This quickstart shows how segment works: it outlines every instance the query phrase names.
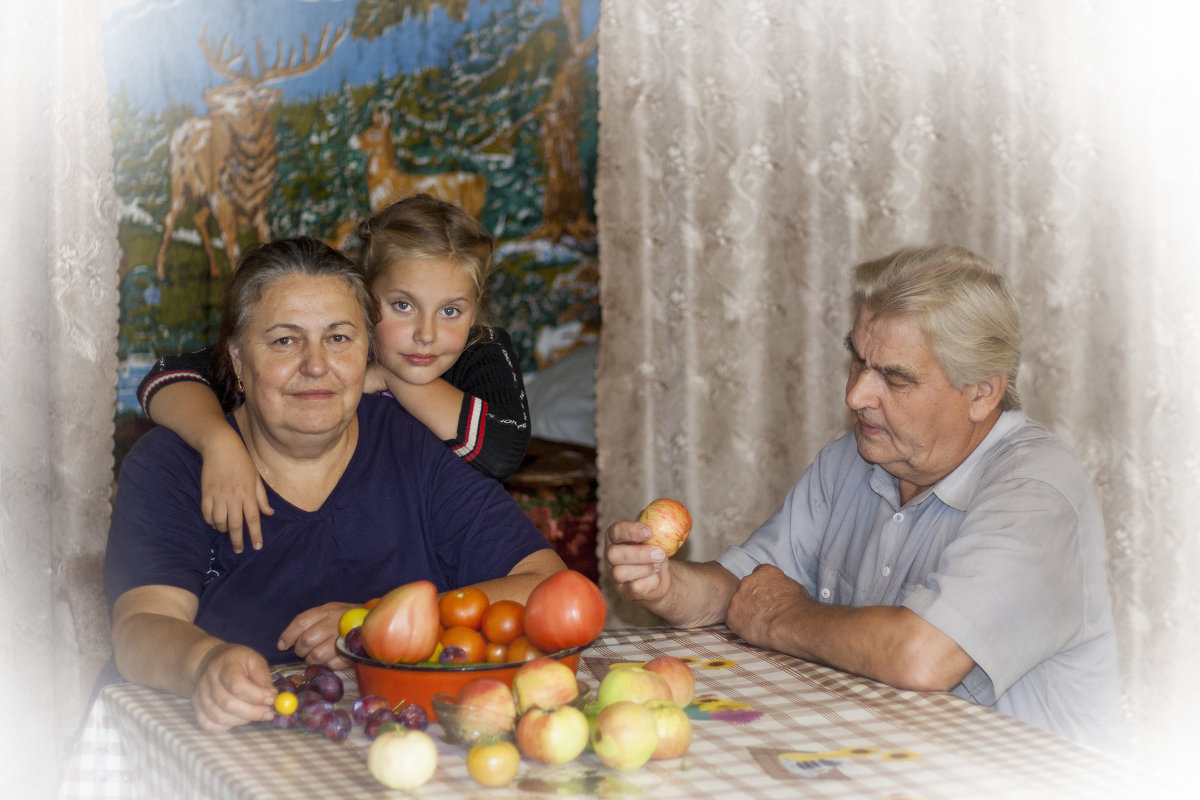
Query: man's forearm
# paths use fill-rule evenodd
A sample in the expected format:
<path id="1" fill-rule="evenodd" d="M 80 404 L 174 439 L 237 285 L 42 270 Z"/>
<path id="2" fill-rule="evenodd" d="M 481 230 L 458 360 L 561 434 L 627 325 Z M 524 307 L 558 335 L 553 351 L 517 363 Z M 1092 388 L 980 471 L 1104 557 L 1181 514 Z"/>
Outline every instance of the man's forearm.
<path id="1" fill-rule="evenodd" d="M 857 608 L 827 605 L 808 601 L 804 612 L 790 619 L 781 615 L 772 620 L 763 646 L 877 680 L 899 688 L 927 691 L 948 691 L 960 682 L 973 665 L 973 661 L 955 642 L 908 609 L 902 607 L 874 606 Z"/>
<path id="2" fill-rule="evenodd" d="M 694 627 L 719 623 L 724 620 L 731 599 L 738 585 L 738 579 L 724 567 L 715 561 L 697 563 L 670 560 L 671 583 L 667 595 L 659 601 L 643 602 L 643 606 L 671 625 L 678 627 Z"/>

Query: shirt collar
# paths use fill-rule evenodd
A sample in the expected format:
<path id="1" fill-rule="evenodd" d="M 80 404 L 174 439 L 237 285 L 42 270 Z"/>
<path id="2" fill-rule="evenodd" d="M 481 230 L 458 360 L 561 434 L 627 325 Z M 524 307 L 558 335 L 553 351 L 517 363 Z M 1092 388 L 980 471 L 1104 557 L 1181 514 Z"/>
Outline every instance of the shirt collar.
<path id="1" fill-rule="evenodd" d="M 1026 422 L 1026 415 L 1017 409 L 1002 413 L 983 440 L 958 467 L 931 487 L 923 491 L 909 501 L 908 507 L 920 505 L 932 492 L 946 505 L 961 511 L 966 510 L 978 484 L 985 455 Z M 898 480 L 879 465 L 874 465 L 870 481 L 872 489 L 896 508 L 900 507 Z"/>

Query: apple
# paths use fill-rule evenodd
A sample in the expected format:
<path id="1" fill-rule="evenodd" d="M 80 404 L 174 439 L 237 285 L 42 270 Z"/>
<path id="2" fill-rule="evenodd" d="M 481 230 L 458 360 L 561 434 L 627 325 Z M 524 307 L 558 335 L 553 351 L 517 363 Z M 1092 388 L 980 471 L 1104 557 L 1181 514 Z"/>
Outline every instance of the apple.
<path id="1" fill-rule="evenodd" d="M 517 711 L 512 689 L 501 680 L 489 677 L 478 677 L 467 682 L 459 692 L 459 715 L 465 719 L 471 715 L 471 709 L 482 709 L 489 721 L 494 718 L 502 723 L 503 730 L 510 731 L 514 730 Z"/>
<path id="2" fill-rule="evenodd" d="M 377 781 L 392 789 L 412 789 L 424 784 L 432 777 L 437 766 L 437 748 L 431 737 L 422 731 L 407 729 L 382 731 L 371 743 L 367 752 L 366 761 L 368 770 Z"/>
<path id="3" fill-rule="evenodd" d="M 513 675 L 512 691 L 518 714 L 523 714 L 536 706 L 545 709 L 568 705 L 575 699 L 579 692 L 578 683 L 573 670 L 561 662 L 547 657 L 539 657 L 523 663 Z"/>
<path id="4" fill-rule="evenodd" d="M 619 666 L 611 669 L 601 681 L 597 691 L 597 707 L 601 709 L 619 701 L 627 701 L 639 704 L 653 699 L 672 700 L 671 688 L 661 676 L 640 666 Z"/>
<path id="5" fill-rule="evenodd" d="M 389 591 L 365 616 L 361 624 L 362 640 L 365 650 L 371 658 L 388 663 L 414 663 L 429 659 L 438 645 L 439 629 L 439 616 L 437 590 L 434 584 L 427 580 L 418 580 Z"/>
<path id="6" fill-rule="evenodd" d="M 685 711 L 674 702 L 662 700 L 652 700 L 643 705 L 653 713 L 656 726 L 657 745 L 650 759 L 667 759 L 680 757 L 687 751 L 692 739 L 692 725 Z"/>
<path id="7" fill-rule="evenodd" d="M 521 716 L 516 729 L 517 746 L 521 753 L 528 758 L 548 764 L 561 764 L 573 760 L 582 753 L 587 746 L 590 734 L 588 720 L 584 713 L 574 706 L 564 705 L 554 708 L 533 708 Z"/>
<path id="8" fill-rule="evenodd" d="M 638 514 L 637 521 L 649 525 L 652 532 L 650 537 L 644 544 L 661 546 L 670 558 L 682 545 L 690 534 L 692 523 L 690 512 L 682 503 L 670 498 L 660 498 L 653 501 Z"/>
<path id="9" fill-rule="evenodd" d="M 674 702 L 682 708 L 687 706 L 694 697 L 695 683 L 694 676 L 690 668 L 684 661 L 672 656 L 660 656 L 644 664 L 644 668 L 660 676 L 667 684 L 670 689 Z"/>
<path id="10" fill-rule="evenodd" d="M 631 770 L 642 766 L 650 759 L 658 744 L 657 726 L 654 712 L 645 705 L 628 701 L 618 701 L 602 709 L 596 717 L 591 733 L 591 743 L 597 757 L 606 766 L 619 770 Z"/>

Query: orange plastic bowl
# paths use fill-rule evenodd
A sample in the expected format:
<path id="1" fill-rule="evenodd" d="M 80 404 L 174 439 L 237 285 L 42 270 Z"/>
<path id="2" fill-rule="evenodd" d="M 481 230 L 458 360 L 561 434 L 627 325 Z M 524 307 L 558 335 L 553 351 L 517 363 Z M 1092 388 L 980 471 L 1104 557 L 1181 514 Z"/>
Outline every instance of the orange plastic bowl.
<path id="1" fill-rule="evenodd" d="M 376 694 L 385 698 L 394 708 L 409 703 L 417 703 L 423 707 L 432 722 L 437 719 L 432 700 L 434 695 L 442 692 L 456 696 L 465 684 L 474 678 L 484 676 L 498 679 L 511 687 L 514 675 L 523 662 L 492 664 L 447 665 L 433 666 L 417 664 L 390 664 L 350 653 L 345 647 L 343 638 L 339 637 L 336 643 L 338 653 L 353 664 L 360 696 Z M 580 654 L 587 646 L 581 646 L 560 651 L 548 656 L 577 671 Z"/>

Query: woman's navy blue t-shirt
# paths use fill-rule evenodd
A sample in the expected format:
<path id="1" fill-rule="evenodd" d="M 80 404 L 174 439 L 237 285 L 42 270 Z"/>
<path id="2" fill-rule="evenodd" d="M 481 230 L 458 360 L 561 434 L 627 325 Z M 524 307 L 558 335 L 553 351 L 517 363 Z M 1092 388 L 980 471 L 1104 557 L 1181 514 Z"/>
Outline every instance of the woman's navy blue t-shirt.
<path id="1" fill-rule="evenodd" d="M 429 430 L 390 399 L 367 395 L 360 402 L 358 446 L 343 476 L 320 509 L 309 513 L 293 506 L 268 487 L 273 516 L 262 516 L 263 550 L 234 554 L 228 536 L 206 525 L 200 513 L 200 455 L 165 427 L 152 430 L 140 439 L 123 462 L 109 536 L 104 577 L 110 604 L 124 592 L 142 585 L 162 584 L 182 588 L 200 597 L 196 624 L 214 637 L 254 648 L 272 663 L 295 660 L 295 653 L 276 649 L 277 637 L 298 613 L 331 601 L 364 602 L 408 582 L 428 578 L 442 591 L 505 575 L 523 558 L 549 544 L 499 484 L 455 457 Z"/>

